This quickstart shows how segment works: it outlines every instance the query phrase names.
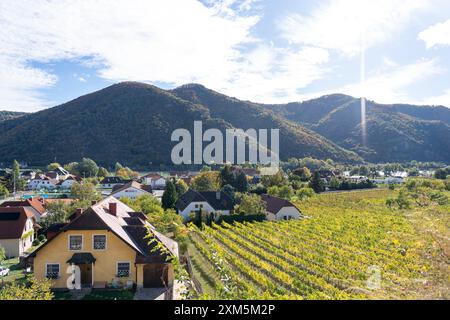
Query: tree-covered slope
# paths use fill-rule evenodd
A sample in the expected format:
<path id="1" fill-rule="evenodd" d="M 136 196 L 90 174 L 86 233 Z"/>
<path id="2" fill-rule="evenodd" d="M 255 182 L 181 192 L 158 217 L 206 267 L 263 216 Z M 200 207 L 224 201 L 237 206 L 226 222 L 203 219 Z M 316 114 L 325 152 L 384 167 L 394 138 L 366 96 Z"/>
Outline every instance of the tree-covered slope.
<path id="1" fill-rule="evenodd" d="M 7 162 L 15 159 L 36 165 L 43 165 L 55 161 L 65 163 L 78 160 L 83 157 L 89 157 L 104 165 L 112 165 L 118 161 L 125 165 L 144 166 L 163 164 L 171 165 L 171 150 L 176 143 L 171 141 L 171 134 L 175 129 L 182 128 L 192 131 L 194 121 L 202 121 L 204 129 L 217 128 L 223 131 L 227 128 L 280 128 L 281 157 L 286 160 L 290 157 L 298 157 L 311 156 L 319 158 L 331 158 L 335 160 L 350 162 L 359 159 L 354 154 L 339 147 L 317 134 L 283 118 L 274 116 L 270 111 L 250 103 L 243 104 L 235 102 L 228 105 L 215 104 L 210 101 L 196 101 L 150 85 L 132 82 L 127 82 L 114 85 L 99 91 L 81 97 L 59 106 L 22 117 L 0 123 L 0 162 Z M 219 95 L 223 101 L 233 99 Z"/>
<path id="2" fill-rule="evenodd" d="M 370 101 L 366 101 L 366 123 L 367 127 L 366 144 L 364 144 L 361 123 L 361 100 L 342 95 L 330 95 L 313 100 L 283 105 L 271 105 L 266 107 L 277 112 L 286 118 L 308 127 L 343 147 L 356 152 L 367 160 L 373 162 L 387 162 L 416 160 L 425 161 L 441 161 L 450 162 L 450 109 L 440 106 L 390 105 L 383 105 Z"/>

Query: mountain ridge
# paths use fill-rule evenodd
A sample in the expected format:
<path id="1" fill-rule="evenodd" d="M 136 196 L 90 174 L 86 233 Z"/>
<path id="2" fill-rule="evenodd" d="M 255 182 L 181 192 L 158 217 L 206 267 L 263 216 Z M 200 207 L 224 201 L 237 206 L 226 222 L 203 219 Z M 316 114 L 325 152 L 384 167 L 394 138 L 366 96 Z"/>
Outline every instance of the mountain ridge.
<path id="1" fill-rule="evenodd" d="M 235 102 L 241 109 L 242 114 L 236 116 L 236 109 L 232 114 L 220 113 L 225 111 L 214 104 L 208 106 L 183 99 L 169 90 L 164 90 L 151 85 L 135 82 L 123 82 L 80 97 L 58 106 L 27 115 L 22 118 L 9 120 L 0 123 L 0 131 L 5 133 L 0 136 L 0 162 L 11 162 L 14 158 L 32 165 L 42 165 L 55 161 L 66 163 L 79 160 L 83 157 L 91 157 L 103 165 L 111 166 L 117 161 L 127 165 L 139 166 L 160 165 L 170 165 L 171 145 L 170 133 L 179 128 L 185 128 L 192 131 L 194 121 L 201 120 L 205 129 L 217 128 L 223 131 L 230 128 L 242 128 L 237 125 L 242 121 L 253 126 L 266 129 L 282 127 L 284 131 L 280 136 L 281 148 L 285 147 L 287 152 L 281 157 L 287 161 L 287 156 L 300 157 L 308 156 L 332 158 L 338 161 L 348 162 L 363 161 L 356 154 L 340 147 L 316 133 L 299 125 L 274 115 L 272 111 L 255 104 Z M 229 99 L 223 95 L 222 99 Z"/>

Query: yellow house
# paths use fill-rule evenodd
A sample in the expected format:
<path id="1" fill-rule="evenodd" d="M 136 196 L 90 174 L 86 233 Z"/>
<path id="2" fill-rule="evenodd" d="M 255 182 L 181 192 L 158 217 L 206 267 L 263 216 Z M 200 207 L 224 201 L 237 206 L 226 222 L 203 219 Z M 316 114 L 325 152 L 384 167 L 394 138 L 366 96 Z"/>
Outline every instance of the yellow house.
<path id="1" fill-rule="evenodd" d="M 88 287 L 102 288 L 108 285 L 117 286 L 130 286 L 135 284 L 138 288 L 159 287 L 171 288 L 174 280 L 173 267 L 167 260 L 168 254 L 178 256 L 178 244 L 174 241 L 157 232 L 146 220 L 144 213 L 136 212 L 115 198 L 110 196 L 83 212 L 79 210 L 71 217 L 71 221 L 52 234 L 48 234 L 49 241 L 32 253 L 34 272 L 37 279 L 50 278 L 53 282 L 53 288 L 63 288 L 76 289 Z M 152 252 L 157 243 L 150 243 L 146 237 L 150 231 L 151 236 L 164 246 L 166 250 Z"/>

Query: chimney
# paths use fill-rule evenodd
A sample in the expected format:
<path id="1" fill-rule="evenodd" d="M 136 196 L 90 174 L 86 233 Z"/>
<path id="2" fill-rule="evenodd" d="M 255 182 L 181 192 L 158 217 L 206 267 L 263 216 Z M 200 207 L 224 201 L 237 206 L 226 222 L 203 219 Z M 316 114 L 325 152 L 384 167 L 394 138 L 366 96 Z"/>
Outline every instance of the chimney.
<path id="1" fill-rule="evenodd" d="M 216 193 L 216 200 L 220 200 L 221 198 L 221 193 L 222 192 L 218 191 Z"/>
<path id="2" fill-rule="evenodd" d="M 111 203 L 113 202 L 109 203 L 109 213 L 114 216 L 117 216 L 117 203 Z"/>
<path id="3" fill-rule="evenodd" d="M 83 210 L 82 208 L 77 208 L 73 214 L 69 217 L 69 220 L 72 221 L 77 218 L 82 214 Z"/>

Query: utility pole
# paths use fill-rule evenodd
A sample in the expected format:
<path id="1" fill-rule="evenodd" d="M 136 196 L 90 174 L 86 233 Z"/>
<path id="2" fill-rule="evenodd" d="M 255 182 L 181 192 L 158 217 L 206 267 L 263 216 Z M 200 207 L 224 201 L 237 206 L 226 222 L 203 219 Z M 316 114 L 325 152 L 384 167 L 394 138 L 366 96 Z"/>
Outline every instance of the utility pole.
<path id="1" fill-rule="evenodd" d="M 16 198 L 16 182 L 15 171 L 13 167 L 13 197 L 15 201 Z"/>

